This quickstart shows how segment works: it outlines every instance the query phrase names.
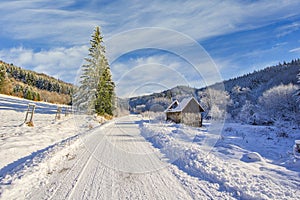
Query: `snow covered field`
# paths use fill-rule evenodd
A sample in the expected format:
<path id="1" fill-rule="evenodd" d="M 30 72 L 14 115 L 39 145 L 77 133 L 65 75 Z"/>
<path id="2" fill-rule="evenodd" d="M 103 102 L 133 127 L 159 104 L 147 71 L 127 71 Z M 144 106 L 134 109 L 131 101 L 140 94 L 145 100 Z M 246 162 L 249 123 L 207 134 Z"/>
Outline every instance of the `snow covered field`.
<path id="1" fill-rule="evenodd" d="M 209 148 L 204 144 L 208 141 L 215 141 L 212 134 L 208 130 L 211 125 L 207 122 L 203 128 L 194 128 L 180 125 L 148 121 L 138 116 L 129 116 L 115 119 L 103 125 L 99 124 L 95 118 L 82 115 L 63 116 L 61 120 L 55 120 L 55 113 L 57 105 L 42 103 L 37 103 L 38 108 L 34 120 L 34 127 L 20 126 L 24 119 L 28 101 L 6 96 L 0 94 L 0 199 L 299 199 L 300 193 L 300 161 L 295 160 L 292 153 L 292 148 L 295 139 L 300 139 L 300 130 L 291 128 L 277 128 L 269 126 L 252 126 L 233 123 L 225 124 L 222 133 L 213 148 Z"/>

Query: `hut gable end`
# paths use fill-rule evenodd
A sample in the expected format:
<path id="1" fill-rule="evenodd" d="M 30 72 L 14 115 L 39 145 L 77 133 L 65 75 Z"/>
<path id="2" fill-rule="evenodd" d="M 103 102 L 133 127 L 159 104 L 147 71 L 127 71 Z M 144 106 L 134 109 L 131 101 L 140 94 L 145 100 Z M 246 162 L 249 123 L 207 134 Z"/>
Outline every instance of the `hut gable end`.
<path id="1" fill-rule="evenodd" d="M 199 104 L 193 97 L 182 110 L 183 113 L 199 113 L 204 111 L 203 109 Z"/>

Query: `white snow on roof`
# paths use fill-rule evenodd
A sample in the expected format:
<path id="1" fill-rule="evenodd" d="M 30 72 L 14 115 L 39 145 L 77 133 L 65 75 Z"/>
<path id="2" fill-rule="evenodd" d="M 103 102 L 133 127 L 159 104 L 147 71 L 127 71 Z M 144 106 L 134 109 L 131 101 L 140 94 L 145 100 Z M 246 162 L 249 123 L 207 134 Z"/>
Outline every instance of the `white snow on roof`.
<path id="1" fill-rule="evenodd" d="M 194 97 L 188 97 L 190 98 L 185 98 L 180 102 L 178 106 L 172 109 L 171 110 L 172 105 L 176 102 L 175 101 L 170 105 L 166 111 L 167 112 L 181 112 L 193 98 L 201 108 L 202 108 L 200 104 L 198 102 Z"/>

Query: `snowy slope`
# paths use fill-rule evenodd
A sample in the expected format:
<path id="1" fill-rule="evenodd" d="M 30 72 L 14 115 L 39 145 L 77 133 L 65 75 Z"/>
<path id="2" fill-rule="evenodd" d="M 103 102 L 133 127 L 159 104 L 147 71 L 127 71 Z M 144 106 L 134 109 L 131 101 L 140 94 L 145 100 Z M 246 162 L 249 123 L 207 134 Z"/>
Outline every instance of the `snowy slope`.
<path id="1" fill-rule="evenodd" d="M 4 95 L 0 95 L 0 176 L 0 197 L 3 190 L 3 185 L 11 186 L 12 180 L 22 178 L 23 174 L 22 170 L 35 165 L 48 156 L 48 153 L 61 149 L 73 142 L 77 140 L 78 136 L 91 128 L 92 127 L 100 125 L 88 116 L 75 116 L 71 115 L 67 116 L 63 115 L 60 120 L 55 120 L 55 115 L 58 105 L 39 102 L 34 102 L 27 100 Z M 23 123 L 25 118 L 28 103 L 32 103 L 36 104 L 36 111 L 33 119 L 34 127 L 29 127 Z"/>
<path id="2" fill-rule="evenodd" d="M 71 136 L 77 135 L 80 131 L 80 127 L 77 120 L 70 116 L 66 116 L 62 115 L 62 120 L 55 120 L 55 115 L 58 105 L 39 102 L 34 102 L 27 100 L 4 95 L 0 95 L 0 114 L 1 118 L 0 125 L 1 129 L 0 136 L 0 168 L 11 164 L 15 161 L 36 151 L 45 148 Z M 23 123 L 25 118 L 28 103 L 32 103 L 36 104 L 36 111 L 33 119 L 34 127 L 29 127 Z"/>

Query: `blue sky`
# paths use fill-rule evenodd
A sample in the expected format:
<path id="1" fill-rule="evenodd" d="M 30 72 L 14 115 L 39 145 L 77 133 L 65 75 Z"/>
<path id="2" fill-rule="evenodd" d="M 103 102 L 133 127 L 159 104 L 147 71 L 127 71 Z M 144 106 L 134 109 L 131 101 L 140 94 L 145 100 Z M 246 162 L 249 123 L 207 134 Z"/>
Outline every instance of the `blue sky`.
<path id="1" fill-rule="evenodd" d="M 82 0 L 78 1 L 40 0 L 1 0 L 0 5 L 1 16 L 0 21 L 0 60 L 39 72 L 43 72 L 68 82 L 76 83 L 81 65 L 88 53 L 89 40 L 95 26 L 100 26 L 102 31 L 114 79 L 117 83 L 117 95 L 122 96 L 135 95 L 154 92 L 182 84 L 198 87 L 220 80 L 234 77 L 285 61 L 300 57 L 300 1 L 296 0 L 252 1 L 233 0 L 191 1 L 139 1 L 135 0 L 127 1 L 120 0 L 114 1 Z M 212 79 L 208 78 L 213 74 L 217 74 Z"/>

